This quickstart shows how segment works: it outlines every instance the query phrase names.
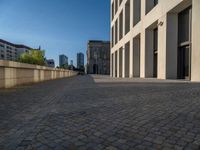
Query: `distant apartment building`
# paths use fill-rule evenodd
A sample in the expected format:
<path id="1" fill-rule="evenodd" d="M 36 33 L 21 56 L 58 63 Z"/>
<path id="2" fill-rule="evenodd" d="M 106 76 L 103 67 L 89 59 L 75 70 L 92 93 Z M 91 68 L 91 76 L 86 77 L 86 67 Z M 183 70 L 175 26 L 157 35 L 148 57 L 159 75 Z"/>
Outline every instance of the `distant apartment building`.
<path id="1" fill-rule="evenodd" d="M 22 53 L 28 52 L 32 49 L 29 47 L 24 45 L 16 44 L 11 43 L 4 40 L 0 39 L 0 59 L 5 60 L 15 61 L 19 58 Z"/>
<path id="2" fill-rule="evenodd" d="M 84 54 L 82 53 L 77 53 L 77 69 L 84 69 Z"/>
<path id="3" fill-rule="evenodd" d="M 200 12 L 200 0 L 111 0 L 111 42 L 112 40 L 111 49 L 111 76 L 116 77 L 135 77 L 148 78 L 171 79 L 185 79 L 193 81 L 200 81 L 200 18 L 199 20 Z"/>
<path id="4" fill-rule="evenodd" d="M 67 67 L 68 65 L 68 57 L 66 55 L 62 54 L 63 55 L 59 55 L 59 66 L 62 67 Z"/>
<path id="5" fill-rule="evenodd" d="M 90 74 L 110 74 L 110 42 L 108 41 L 98 41 L 92 40 L 88 42 L 87 49 L 87 73 Z"/>
<path id="6" fill-rule="evenodd" d="M 55 61 L 52 59 L 47 59 L 46 62 L 47 66 L 50 67 L 54 68 L 55 66 Z"/>

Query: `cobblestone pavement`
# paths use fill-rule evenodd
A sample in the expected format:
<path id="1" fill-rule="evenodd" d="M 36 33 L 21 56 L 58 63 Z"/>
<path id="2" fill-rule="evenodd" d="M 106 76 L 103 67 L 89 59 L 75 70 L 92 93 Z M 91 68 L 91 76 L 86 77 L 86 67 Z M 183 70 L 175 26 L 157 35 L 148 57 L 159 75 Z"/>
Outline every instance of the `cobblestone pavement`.
<path id="1" fill-rule="evenodd" d="M 138 80 L 125 80 L 113 79 L 109 80 L 109 77 L 97 76 L 79 76 L 77 77 L 46 82 L 7 90 L 0 90 L 0 150 L 25 150 L 41 150 L 45 149 L 66 150 L 81 150 L 90 149 L 99 150 L 103 149 L 108 150 L 126 150 L 130 149 L 137 150 L 164 149 L 168 150 L 175 149 L 179 150 L 184 149 L 188 150 L 192 149 L 200 149 L 200 84 L 184 82 L 167 82 L 156 80 L 140 80 L 140 82 L 135 82 Z"/>

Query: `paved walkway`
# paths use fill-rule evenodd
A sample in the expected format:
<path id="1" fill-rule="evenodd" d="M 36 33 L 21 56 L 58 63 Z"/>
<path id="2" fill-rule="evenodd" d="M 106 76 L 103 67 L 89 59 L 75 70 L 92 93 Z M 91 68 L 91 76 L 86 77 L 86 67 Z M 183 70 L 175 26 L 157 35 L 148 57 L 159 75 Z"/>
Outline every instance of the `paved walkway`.
<path id="1" fill-rule="evenodd" d="M 189 149 L 200 149 L 200 84 L 195 84 L 184 82 L 168 81 L 142 80 L 112 79 L 102 76 L 79 76 L 77 77 L 45 82 L 29 86 L 24 86 L 19 88 L 6 90 L 0 90 L 0 150 L 9 150 L 15 149 L 20 150 L 51 149 L 82 150 L 86 149 L 97 150 L 105 149 L 109 150 L 148 149 L 170 149 Z"/>

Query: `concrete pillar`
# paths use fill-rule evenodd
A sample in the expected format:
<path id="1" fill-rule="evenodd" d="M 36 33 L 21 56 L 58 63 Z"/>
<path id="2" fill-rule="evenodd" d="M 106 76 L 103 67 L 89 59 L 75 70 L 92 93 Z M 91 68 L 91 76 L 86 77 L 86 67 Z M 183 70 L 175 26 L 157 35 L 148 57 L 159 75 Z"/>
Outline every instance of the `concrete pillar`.
<path id="1" fill-rule="evenodd" d="M 115 61 L 115 51 L 113 54 L 113 77 L 116 77 L 116 71 L 115 71 L 117 66 L 114 64 L 116 64 Z"/>
<path id="2" fill-rule="evenodd" d="M 133 76 L 133 40 L 130 40 L 129 53 L 129 77 L 132 78 Z"/>
<path id="3" fill-rule="evenodd" d="M 0 88 L 4 88 L 5 86 L 5 68 L 4 67 L 0 67 Z"/>
<path id="4" fill-rule="evenodd" d="M 120 50 L 118 50 L 117 53 L 117 76 L 119 79 L 120 75 L 120 60 L 119 62 L 120 58 Z"/>
<path id="5" fill-rule="evenodd" d="M 14 86 L 17 85 L 17 81 L 16 78 L 17 80 L 16 75 L 16 68 L 5 68 L 4 72 L 5 70 L 5 88 L 9 88 Z"/>
<path id="6" fill-rule="evenodd" d="M 123 63 L 122 65 L 122 60 L 123 58 L 122 57 L 123 53 L 122 55 L 123 51 L 123 48 L 120 48 L 119 51 L 119 77 L 122 77 L 122 67 Z"/>
<path id="7" fill-rule="evenodd" d="M 118 19 L 117 24 L 118 28 L 117 29 L 117 34 L 118 42 L 120 40 L 119 36 L 120 38 L 120 18 L 118 16 L 118 18 L 117 21 Z"/>
<path id="8" fill-rule="evenodd" d="M 116 54 L 118 54 L 116 50 L 115 52 L 115 77 L 117 77 L 118 71 L 118 55 Z"/>
<path id="9" fill-rule="evenodd" d="M 123 47 L 122 50 L 122 77 L 125 78 L 125 47 Z"/>
<path id="10" fill-rule="evenodd" d="M 145 78 L 145 30 L 143 30 L 141 31 L 140 46 L 140 76 L 141 78 Z M 141 0 L 141 20 L 145 17 L 146 9 L 146 0 Z"/>
<path id="11" fill-rule="evenodd" d="M 34 82 L 39 82 L 40 78 L 39 80 L 39 70 L 35 69 L 34 72 Z"/>
<path id="12" fill-rule="evenodd" d="M 113 77 L 113 61 L 112 54 L 111 52 L 110 59 L 110 77 Z"/>
<path id="13" fill-rule="evenodd" d="M 42 70 L 40 70 L 40 81 L 43 81 L 44 79 L 44 71 Z"/>
<path id="14" fill-rule="evenodd" d="M 161 79 L 176 79 L 177 77 L 177 54 L 178 44 L 177 46 L 178 40 L 178 18 L 177 14 L 173 13 L 173 14 L 170 13 L 166 15 L 159 19 L 158 34 L 158 78 Z"/>
<path id="15" fill-rule="evenodd" d="M 145 31 L 142 31 L 141 34 L 140 47 L 141 47 L 140 51 L 141 49 L 140 58 L 140 76 L 141 78 L 145 78 L 145 40 L 146 42 L 145 37 Z"/>
<path id="16" fill-rule="evenodd" d="M 193 0 L 192 3 L 192 45 L 191 68 L 191 80 L 194 81 L 200 81 L 200 68 L 199 70 L 200 62 L 200 45 L 199 47 L 200 41 L 200 21 L 199 17 L 200 11 L 200 1 L 198 0 Z"/>
<path id="17" fill-rule="evenodd" d="M 146 13 L 146 0 L 141 0 L 141 18 L 145 18 L 144 17 Z"/>

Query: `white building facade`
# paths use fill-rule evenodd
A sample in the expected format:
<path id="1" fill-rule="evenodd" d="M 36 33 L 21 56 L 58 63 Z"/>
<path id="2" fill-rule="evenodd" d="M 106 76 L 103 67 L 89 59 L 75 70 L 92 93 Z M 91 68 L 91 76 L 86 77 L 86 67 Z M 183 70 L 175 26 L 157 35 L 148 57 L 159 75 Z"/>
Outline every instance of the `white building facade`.
<path id="1" fill-rule="evenodd" d="M 200 0 L 111 0 L 111 74 L 112 77 L 127 77 L 131 78 L 135 77 L 146 78 L 171 79 L 184 79 L 194 81 L 200 81 L 200 18 L 199 20 L 200 12 Z"/>

